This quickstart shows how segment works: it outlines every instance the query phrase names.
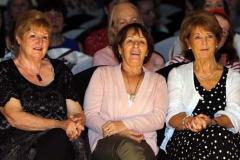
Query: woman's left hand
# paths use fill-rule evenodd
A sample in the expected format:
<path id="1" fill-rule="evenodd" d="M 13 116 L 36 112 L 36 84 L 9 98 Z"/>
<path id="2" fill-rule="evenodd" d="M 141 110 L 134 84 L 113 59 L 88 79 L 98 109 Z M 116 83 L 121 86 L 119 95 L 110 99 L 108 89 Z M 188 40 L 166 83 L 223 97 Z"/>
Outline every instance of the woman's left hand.
<path id="1" fill-rule="evenodd" d="M 122 121 L 112 121 L 110 120 L 106 122 L 102 127 L 103 136 L 106 137 L 108 137 L 112 135 L 117 134 L 127 129 L 128 129 L 124 124 Z"/>
<path id="2" fill-rule="evenodd" d="M 82 124 L 82 120 L 81 122 L 82 118 L 80 114 L 76 114 L 69 117 L 69 119 L 73 121 L 74 123 L 75 121 L 76 127 L 77 132 L 78 130 L 77 136 L 80 136 L 83 130 L 84 130 L 84 126 Z"/>
<path id="3" fill-rule="evenodd" d="M 192 118 L 191 121 L 186 123 L 185 126 L 186 127 L 190 130 L 194 132 L 199 132 L 203 129 L 205 129 L 207 125 L 206 121 L 202 118 L 200 117 L 202 116 L 196 116 Z"/>

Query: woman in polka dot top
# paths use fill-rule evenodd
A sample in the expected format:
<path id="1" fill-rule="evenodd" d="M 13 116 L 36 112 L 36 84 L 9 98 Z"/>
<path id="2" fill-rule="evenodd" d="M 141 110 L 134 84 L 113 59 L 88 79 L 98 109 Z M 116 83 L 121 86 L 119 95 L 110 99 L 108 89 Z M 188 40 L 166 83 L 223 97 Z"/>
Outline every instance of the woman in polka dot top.
<path id="1" fill-rule="evenodd" d="M 240 129 L 240 74 L 233 70 L 225 67 L 217 62 L 214 55 L 218 44 L 222 36 L 222 30 L 215 16 L 209 12 L 205 11 L 194 11 L 185 16 L 181 26 L 180 40 L 185 51 L 185 55 L 192 59 L 192 62 L 173 69 L 170 71 L 168 79 L 169 107 L 166 121 L 167 127 L 164 141 L 161 146 L 169 155 L 171 159 L 185 159 L 189 160 L 198 159 L 205 159 L 212 160 L 221 159 L 240 160 L 240 137 L 239 133 Z"/>

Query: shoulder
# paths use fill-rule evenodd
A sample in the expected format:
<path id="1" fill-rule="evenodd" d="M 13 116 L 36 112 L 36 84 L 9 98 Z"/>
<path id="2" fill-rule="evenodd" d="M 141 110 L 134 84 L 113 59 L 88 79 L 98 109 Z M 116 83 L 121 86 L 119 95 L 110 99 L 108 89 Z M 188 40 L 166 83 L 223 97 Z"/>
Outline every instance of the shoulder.
<path id="1" fill-rule="evenodd" d="M 113 52 L 110 47 L 111 46 L 106 46 L 106 47 L 97 51 L 94 55 L 94 56 L 97 55 L 107 56 L 108 55 L 113 54 Z"/>
<path id="2" fill-rule="evenodd" d="M 232 79 L 235 79 L 239 81 L 240 81 L 240 73 L 230 68 L 228 70 L 228 75 L 227 73 L 228 79 L 234 80 Z"/>
<path id="3" fill-rule="evenodd" d="M 13 64 L 13 60 L 12 59 L 8 59 L 10 60 L 7 60 L 0 62 L 0 66 L 8 66 L 12 64 Z"/>
<path id="4" fill-rule="evenodd" d="M 96 71 L 96 72 L 103 73 L 114 73 L 117 68 L 117 66 L 101 66 L 97 68 Z"/>
<path id="5" fill-rule="evenodd" d="M 169 71 L 169 76 L 172 77 L 179 76 L 179 78 L 182 77 L 182 78 L 187 77 L 187 78 L 191 77 L 191 76 L 193 72 L 193 63 L 191 62 L 192 63 L 183 64 L 179 66 L 172 68 L 170 72 Z"/>
<path id="6" fill-rule="evenodd" d="M 56 59 L 52 59 L 48 58 L 44 60 L 49 61 L 50 61 L 51 64 L 54 69 L 55 74 L 59 72 L 63 72 L 66 71 L 71 72 L 68 66 L 66 64 L 65 65 L 63 61 Z"/>

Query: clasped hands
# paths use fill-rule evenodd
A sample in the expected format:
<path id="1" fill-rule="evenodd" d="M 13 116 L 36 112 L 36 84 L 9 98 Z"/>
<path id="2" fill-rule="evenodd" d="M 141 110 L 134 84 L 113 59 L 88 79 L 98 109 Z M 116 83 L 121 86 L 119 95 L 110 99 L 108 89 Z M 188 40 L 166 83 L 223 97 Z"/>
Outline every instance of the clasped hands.
<path id="1" fill-rule="evenodd" d="M 207 127 L 207 125 L 211 125 L 212 123 L 212 119 L 211 119 L 207 116 L 203 114 L 200 114 L 194 117 L 192 117 L 190 116 L 185 118 L 183 124 L 186 130 L 187 129 L 188 129 L 192 131 L 193 132 L 199 132 Z"/>
<path id="2" fill-rule="evenodd" d="M 67 136 L 68 136 L 70 141 L 71 141 L 78 138 L 81 134 L 84 129 L 84 127 L 81 123 L 82 119 L 83 118 L 77 115 L 72 115 L 74 116 L 70 116 L 66 121 L 65 119 L 65 126 L 64 130 L 66 131 Z"/>
<path id="3" fill-rule="evenodd" d="M 103 135 L 104 138 L 112 136 L 118 134 L 122 136 L 128 137 L 140 143 L 144 138 L 144 135 L 138 132 L 130 130 L 126 127 L 122 121 L 112 121 L 111 120 L 107 121 L 102 127 L 102 131 Z"/>

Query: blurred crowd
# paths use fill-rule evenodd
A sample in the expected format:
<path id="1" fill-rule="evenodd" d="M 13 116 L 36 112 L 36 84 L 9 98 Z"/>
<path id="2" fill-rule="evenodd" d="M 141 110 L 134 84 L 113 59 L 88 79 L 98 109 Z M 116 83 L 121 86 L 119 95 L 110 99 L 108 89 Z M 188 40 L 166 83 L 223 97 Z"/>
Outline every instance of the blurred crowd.
<path id="1" fill-rule="evenodd" d="M 202 0 L 198 1 L 194 0 L 182 0 L 178 1 L 170 0 L 80 0 L 58 0 L 57 4 L 55 0 L 8 0 L 5 5 L 1 5 L 0 30 L 1 49 L 0 58 L 4 57 L 9 51 L 14 51 L 14 32 L 14 23 L 19 15 L 20 15 L 26 11 L 34 8 L 43 12 L 50 18 L 53 25 L 52 38 L 48 49 L 63 47 L 66 47 L 83 53 L 92 56 L 99 50 L 109 45 L 108 28 L 108 24 L 110 16 L 112 10 L 117 4 L 125 2 L 131 2 L 137 7 L 142 18 L 144 25 L 151 34 L 154 40 L 155 44 L 170 37 L 178 36 L 181 23 L 186 13 L 192 10 L 202 9 L 209 10 L 223 7 L 230 20 L 233 31 L 237 33 L 240 32 L 240 1 L 234 0 L 218 0 L 214 1 L 208 0 Z"/>

